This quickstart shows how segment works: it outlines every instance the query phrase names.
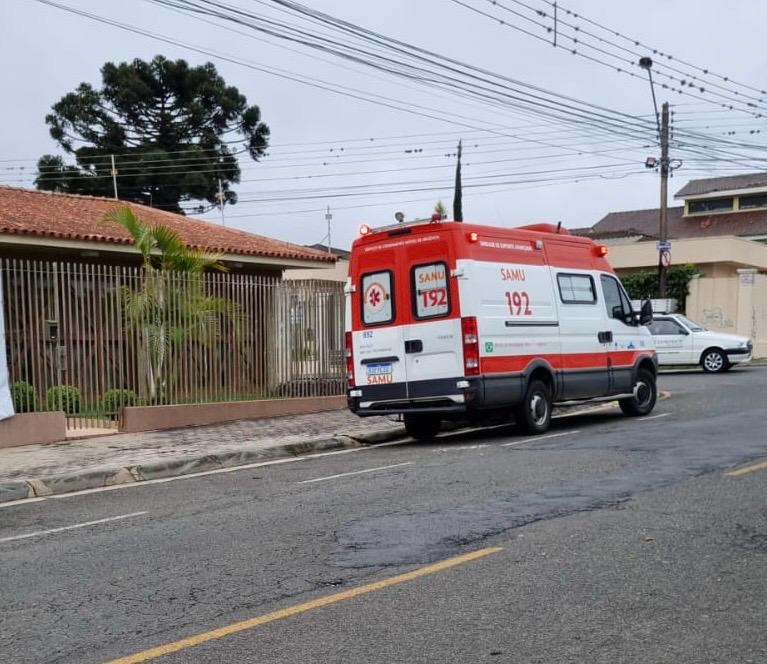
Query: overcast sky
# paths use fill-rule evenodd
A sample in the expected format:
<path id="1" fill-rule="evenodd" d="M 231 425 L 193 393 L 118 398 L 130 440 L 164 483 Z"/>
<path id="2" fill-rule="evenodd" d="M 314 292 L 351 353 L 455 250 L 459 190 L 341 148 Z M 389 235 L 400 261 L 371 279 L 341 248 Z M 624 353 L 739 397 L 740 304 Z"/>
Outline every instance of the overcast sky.
<path id="1" fill-rule="evenodd" d="M 99 87 L 99 67 L 106 61 L 150 59 L 157 53 L 198 64 L 211 59 L 228 83 L 237 86 L 251 104 L 258 104 L 271 131 L 272 148 L 260 164 L 242 160 L 243 182 L 235 187 L 242 202 L 226 209 L 228 225 L 306 245 L 320 241 L 325 234 L 324 206 L 332 206 L 334 245 L 348 248 L 361 223 L 392 223 L 394 211 L 402 210 L 408 218 L 428 216 L 437 198 L 452 208 L 453 147 L 459 137 L 465 139 L 464 178 L 508 184 L 465 189 L 463 214 L 468 221 L 510 226 L 544 220 L 559 221 L 570 227 L 590 226 L 609 211 L 654 207 L 658 198 L 658 175 L 643 168 L 644 157 L 657 154 L 657 149 L 596 132 L 585 133 L 516 111 L 453 97 L 359 66 L 253 33 L 238 34 L 141 0 L 57 0 L 62 3 L 245 61 L 299 74 L 391 100 L 395 105 L 419 110 L 419 115 L 326 91 L 130 33 L 29 0 L 0 0 L 0 81 L 2 93 L 0 132 L 0 183 L 31 187 L 36 159 L 42 154 L 59 152 L 43 120 L 51 105 L 84 80 Z M 653 117 L 648 80 L 628 76 L 552 46 L 446 0 L 390 0 L 386 3 L 345 0 L 304 0 L 313 8 L 451 57 L 562 94 L 637 116 Z M 764 47 L 767 5 L 763 0 L 647 0 L 641 1 L 567 0 L 563 6 L 680 59 L 730 77 L 721 89 L 747 91 L 729 82 L 766 86 L 767 52 Z M 659 103 L 667 99 L 674 104 L 675 124 L 721 136 L 729 130 L 754 142 L 767 140 L 766 120 L 719 108 L 696 98 L 658 89 Z M 703 172 L 700 165 L 684 164 L 672 181 L 672 194 L 691 177 L 735 173 L 733 163 L 709 162 Z M 278 17 L 268 0 L 228 0 L 244 8 Z M 501 11 L 485 0 L 464 0 L 484 12 Z M 452 123 L 423 116 L 430 108 L 453 119 Z M 519 1 L 504 0 L 509 8 L 533 16 Z M 521 27 L 530 23 L 507 11 L 506 21 Z M 359 196 L 339 195 L 341 187 L 360 186 Z M 524 5 L 549 9 L 543 0 L 525 0 Z M 378 193 L 410 188 L 430 191 Z M 218 220 L 215 210 L 202 218 Z M 764 127 L 765 135 L 747 133 Z"/>

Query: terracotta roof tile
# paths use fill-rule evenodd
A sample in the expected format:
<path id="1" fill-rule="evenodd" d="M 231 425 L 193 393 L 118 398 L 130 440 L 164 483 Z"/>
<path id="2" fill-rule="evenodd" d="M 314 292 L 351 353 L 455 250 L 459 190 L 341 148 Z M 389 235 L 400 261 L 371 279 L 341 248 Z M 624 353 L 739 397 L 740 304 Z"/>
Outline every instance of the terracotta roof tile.
<path id="1" fill-rule="evenodd" d="M 217 253 L 334 263 L 335 257 L 323 252 L 239 230 L 137 204 L 118 201 L 106 198 L 54 193 L 4 186 L 0 186 L 0 233 L 118 244 L 133 244 L 130 235 L 119 225 L 103 220 L 106 213 L 117 207 L 128 205 L 146 222 L 165 225 L 177 231 L 187 245 Z"/>

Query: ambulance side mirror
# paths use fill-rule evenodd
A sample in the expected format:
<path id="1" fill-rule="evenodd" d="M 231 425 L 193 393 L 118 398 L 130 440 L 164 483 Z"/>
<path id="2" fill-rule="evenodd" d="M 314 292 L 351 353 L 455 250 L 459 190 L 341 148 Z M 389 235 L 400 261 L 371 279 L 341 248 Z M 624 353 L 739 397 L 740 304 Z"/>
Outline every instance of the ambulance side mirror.
<path id="1" fill-rule="evenodd" d="M 649 299 L 643 302 L 640 310 L 639 321 L 640 325 L 647 325 L 653 321 L 653 315 L 652 304 Z"/>

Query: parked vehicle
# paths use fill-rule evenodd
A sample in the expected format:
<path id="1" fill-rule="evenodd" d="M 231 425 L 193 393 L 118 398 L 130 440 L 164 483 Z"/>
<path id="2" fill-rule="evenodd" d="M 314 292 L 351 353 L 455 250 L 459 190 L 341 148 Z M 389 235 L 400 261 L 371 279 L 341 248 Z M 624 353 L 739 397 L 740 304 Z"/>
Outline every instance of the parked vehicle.
<path id="1" fill-rule="evenodd" d="M 653 321 L 648 326 L 652 334 L 657 351 L 658 363 L 662 366 L 699 365 L 708 373 L 717 373 L 727 371 L 735 364 L 747 363 L 752 359 L 753 345 L 752 340 L 746 337 L 715 332 L 709 330 L 680 314 L 669 314 L 655 315 Z"/>
<path id="2" fill-rule="evenodd" d="M 365 232 L 353 243 L 347 288 L 346 349 L 349 409 L 361 416 L 402 413 L 408 432 L 416 438 L 431 438 L 445 419 L 484 422 L 493 418 L 512 417 L 527 431 L 538 434 L 549 428 L 553 404 L 616 397 L 627 415 L 645 415 L 653 409 L 656 398 L 656 358 L 650 331 L 642 325 L 653 317 L 649 301 L 638 316 L 605 257 L 608 249 L 547 223 L 511 229 L 444 221 L 407 223 Z"/>

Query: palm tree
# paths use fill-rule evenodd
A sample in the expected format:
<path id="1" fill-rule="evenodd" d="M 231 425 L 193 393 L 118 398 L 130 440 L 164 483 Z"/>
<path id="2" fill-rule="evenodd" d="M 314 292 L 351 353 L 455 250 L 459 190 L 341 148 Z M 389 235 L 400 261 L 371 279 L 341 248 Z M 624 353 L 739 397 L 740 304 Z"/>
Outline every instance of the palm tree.
<path id="1" fill-rule="evenodd" d="M 209 270 L 226 271 L 218 255 L 188 247 L 173 229 L 159 224 L 151 226 L 143 222 L 128 205 L 111 211 L 105 216 L 105 220 L 119 224 L 129 232 L 142 258 L 142 281 L 137 289 L 123 288 L 122 293 L 127 322 L 138 332 L 142 354 L 146 362 L 145 371 L 147 395 L 151 402 L 157 402 L 167 384 L 166 361 L 170 351 L 190 339 L 206 345 L 218 336 L 222 317 L 237 321 L 240 317 L 239 307 L 231 301 L 206 295 L 204 285 L 204 273 Z"/>

